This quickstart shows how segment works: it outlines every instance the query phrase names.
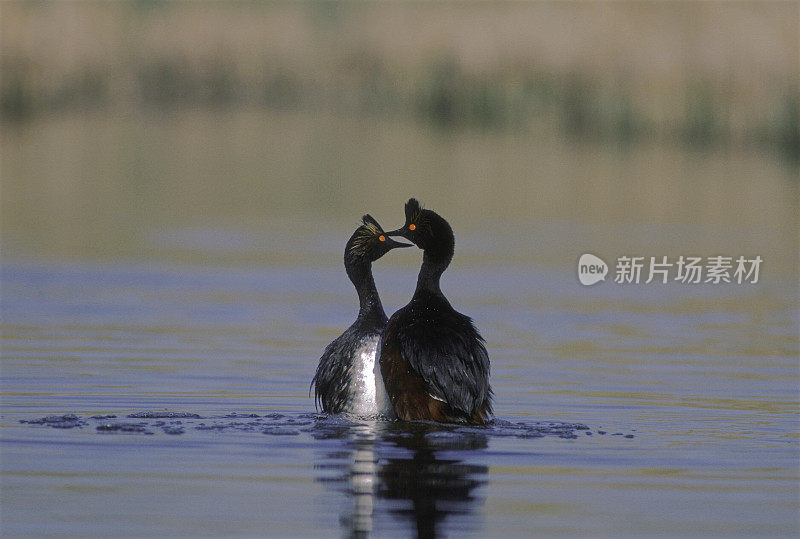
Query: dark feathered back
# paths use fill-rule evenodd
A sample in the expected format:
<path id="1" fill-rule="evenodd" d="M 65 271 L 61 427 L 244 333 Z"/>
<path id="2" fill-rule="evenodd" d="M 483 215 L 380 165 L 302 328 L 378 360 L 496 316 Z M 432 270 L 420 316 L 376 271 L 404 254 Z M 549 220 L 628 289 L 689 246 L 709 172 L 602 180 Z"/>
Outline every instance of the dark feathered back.
<path id="1" fill-rule="evenodd" d="M 468 416 L 472 415 L 489 397 L 489 359 L 483 339 L 474 326 L 470 318 L 454 311 L 449 316 L 437 318 L 436 324 L 428 324 L 424 318 L 406 318 L 406 324 L 398 324 L 397 335 L 401 352 L 415 371 L 427 382 L 429 391 L 434 397 L 444 400 L 453 408 Z"/>

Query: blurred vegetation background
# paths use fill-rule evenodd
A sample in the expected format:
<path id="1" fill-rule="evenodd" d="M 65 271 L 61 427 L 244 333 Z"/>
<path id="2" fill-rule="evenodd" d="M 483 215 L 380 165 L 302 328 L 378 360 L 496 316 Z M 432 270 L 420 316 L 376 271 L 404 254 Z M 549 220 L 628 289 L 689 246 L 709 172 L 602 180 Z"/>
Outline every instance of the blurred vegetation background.
<path id="1" fill-rule="evenodd" d="M 0 4 L 3 246 L 6 252 L 66 256 L 144 256 L 145 252 L 207 250 L 243 243 L 245 249 L 280 251 L 286 245 L 254 243 L 237 235 L 243 230 L 277 238 L 287 231 L 324 229 L 344 238 L 362 211 L 400 219 L 400 204 L 411 194 L 455 219 L 457 230 L 518 227 L 541 244 L 551 235 L 546 223 L 587 224 L 581 234 L 558 224 L 551 256 L 570 259 L 577 253 L 563 247 L 576 236 L 588 235 L 595 250 L 618 239 L 631 249 L 634 234 L 595 226 L 599 223 L 633 222 L 644 246 L 663 240 L 678 251 L 707 234 L 706 249 L 758 247 L 769 236 L 773 251 L 796 269 L 798 194 L 797 169 L 800 152 L 800 4 L 791 1 L 735 2 L 195 2 L 138 0 L 125 2 L 65 1 L 8 1 Z M 669 234 L 646 226 L 704 224 L 703 229 L 673 229 Z"/>
<path id="2" fill-rule="evenodd" d="M 270 109 L 327 109 L 352 114 L 408 115 L 443 128 L 467 126 L 483 129 L 548 130 L 566 137 L 625 144 L 663 139 L 693 146 L 759 146 L 795 159 L 800 151 L 800 94 L 798 90 L 798 3 L 782 2 L 439 3 L 283 2 L 175 2 L 140 0 L 129 2 L 5 2 L 2 7 L 2 115 L 6 121 L 23 121 L 38 114 L 109 107 L 154 107 L 162 110 L 189 107 L 260 107 Z"/>

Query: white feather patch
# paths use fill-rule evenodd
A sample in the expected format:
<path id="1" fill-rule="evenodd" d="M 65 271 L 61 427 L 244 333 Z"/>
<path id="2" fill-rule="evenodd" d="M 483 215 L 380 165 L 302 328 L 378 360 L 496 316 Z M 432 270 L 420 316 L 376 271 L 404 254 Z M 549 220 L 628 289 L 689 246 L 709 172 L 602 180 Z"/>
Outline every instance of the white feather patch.
<path id="1" fill-rule="evenodd" d="M 352 390 L 351 401 L 348 406 L 348 412 L 352 414 L 365 417 L 374 416 L 381 414 L 393 418 L 393 410 L 386 392 L 378 360 L 380 338 L 375 336 L 364 339 L 356 349 L 352 374 L 353 378 L 351 386 Z"/>

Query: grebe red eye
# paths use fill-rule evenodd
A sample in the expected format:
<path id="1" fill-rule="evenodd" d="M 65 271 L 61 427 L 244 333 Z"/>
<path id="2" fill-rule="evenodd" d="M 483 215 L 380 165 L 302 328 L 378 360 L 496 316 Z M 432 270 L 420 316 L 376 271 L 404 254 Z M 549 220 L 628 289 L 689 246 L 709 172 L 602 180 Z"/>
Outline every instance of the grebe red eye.
<path id="1" fill-rule="evenodd" d="M 416 228 L 415 224 L 410 224 L 409 227 L 409 229 L 413 231 L 413 230 L 417 229 Z"/>
<path id="2" fill-rule="evenodd" d="M 385 242 L 386 239 L 384 235 L 379 236 L 379 241 L 384 242 Z"/>

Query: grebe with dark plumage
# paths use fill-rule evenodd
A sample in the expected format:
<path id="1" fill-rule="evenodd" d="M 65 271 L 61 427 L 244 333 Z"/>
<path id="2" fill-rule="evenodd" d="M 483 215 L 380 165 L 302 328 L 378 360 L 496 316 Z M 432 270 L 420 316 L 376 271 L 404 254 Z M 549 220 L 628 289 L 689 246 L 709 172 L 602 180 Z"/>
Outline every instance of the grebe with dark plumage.
<path id="1" fill-rule="evenodd" d="M 492 393 L 489 382 L 489 358 L 482 337 L 469 317 L 458 312 L 452 307 L 440 288 L 440 278 L 452 259 L 454 252 L 454 235 L 448 222 L 435 212 L 422 208 L 416 199 L 411 198 L 405 205 L 406 222 L 403 227 L 385 235 L 401 236 L 411 241 L 423 250 L 424 254 L 415 292 L 410 302 L 390 318 L 383 335 L 379 360 L 381 373 L 395 414 L 399 419 L 482 424 L 490 420 Z"/>
<path id="2" fill-rule="evenodd" d="M 375 219 L 365 214 L 362 219 L 363 224 L 358 227 L 346 244 L 344 256 L 344 263 L 347 274 L 357 291 L 359 299 L 359 312 L 355 322 L 341 335 L 327 346 L 321 358 L 312 383 L 315 388 L 315 403 L 328 413 L 350 413 L 361 416 L 392 415 L 391 405 L 386 395 L 376 355 L 381 333 L 388 322 L 373 278 L 371 264 L 393 248 L 410 246 L 410 244 L 395 241 L 386 235 Z"/>

